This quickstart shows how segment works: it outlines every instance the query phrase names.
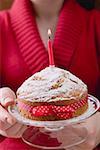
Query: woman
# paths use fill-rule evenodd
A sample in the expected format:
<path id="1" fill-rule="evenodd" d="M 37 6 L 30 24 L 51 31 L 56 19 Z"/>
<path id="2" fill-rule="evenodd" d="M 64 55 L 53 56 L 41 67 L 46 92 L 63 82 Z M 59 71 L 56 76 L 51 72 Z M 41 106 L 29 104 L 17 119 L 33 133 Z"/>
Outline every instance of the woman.
<path id="1" fill-rule="evenodd" d="M 76 0 L 53 0 L 51 4 L 51 0 L 15 0 L 14 4 L 10 10 L 5 12 L 2 12 L 0 16 L 1 42 L 1 48 L 0 48 L 2 56 L 1 65 L 1 83 L 3 88 L 0 89 L 1 102 L 0 111 L 0 129 L 1 139 L 0 148 L 3 150 L 12 150 L 15 148 L 21 150 L 35 150 L 35 148 L 30 147 L 24 143 L 19 139 L 26 128 L 26 126 L 20 124 L 13 118 L 9 114 L 6 109 L 8 105 L 14 103 L 15 95 L 13 91 L 16 91 L 23 81 L 36 72 L 41 70 L 47 66 L 48 66 L 47 39 L 48 41 L 47 32 L 48 28 L 51 28 L 52 32 L 54 54 L 56 66 L 66 69 L 70 71 L 74 74 L 80 78 L 88 85 L 89 93 L 96 96 L 96 97 L 100 98 L 99 92 L 100 86 L 100 27 L 100 12 L 94 9 L 90 10 L 81 7 Z M 100 114 L 98 111 L 94 116 L 87 120 L 84 124 L 88 130 L 89 136 L 87 141 L 73 148 L 79 150 L 91 150 L 97 146 L 100 142 Z"/>

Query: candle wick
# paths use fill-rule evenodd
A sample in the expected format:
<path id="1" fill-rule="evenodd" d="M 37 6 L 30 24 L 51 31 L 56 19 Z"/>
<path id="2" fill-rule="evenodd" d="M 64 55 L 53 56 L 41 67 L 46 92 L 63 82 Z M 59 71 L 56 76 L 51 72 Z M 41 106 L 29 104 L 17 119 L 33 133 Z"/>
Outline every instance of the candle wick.
<path id="1" fill-rule="evenodd" d="M 51 39 L 50 35 L 49 37 L 49 41 Z"/>

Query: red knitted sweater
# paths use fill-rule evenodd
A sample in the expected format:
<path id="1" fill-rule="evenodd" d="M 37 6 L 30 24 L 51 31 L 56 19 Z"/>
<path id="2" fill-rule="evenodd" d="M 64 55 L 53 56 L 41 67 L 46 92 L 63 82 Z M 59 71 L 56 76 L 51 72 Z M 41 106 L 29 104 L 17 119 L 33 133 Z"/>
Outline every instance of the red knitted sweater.
<path id="1" fill-rule="evenodd" d="M 55 62 L 56 66 L 66 69 L 70 71 L 74 74 L 80 78 L 88 85 L 89 93 L 94 94 L 99 97 L 100 96 L 99 92 L 100 88 L 100 15 L 99 11 L 94 10 L 88 11 L 83 8 L 73 0 L 69 0 L 65 2 L 59 15 L 56 31 L 53 43 L 54 54 Z M 2 56 L 0 65 L 1 81 L 1 86 L 8 86 L 15 90 L 20 86 L 23 81 L 36 72 L 48 66 L 48 54 L 46 49 L 40 37 L 36 23 L 34 10 L 29 0 L 15 0 L 12 8 L 8 11 L 0 13 L 0 52 Z M 9 139 L 7 138 L 0 143 L 0 150 L 14 150 L 14 148 L 21 150 L 31 150 L 31 148 L 25 144 L 20 140 Z"/>

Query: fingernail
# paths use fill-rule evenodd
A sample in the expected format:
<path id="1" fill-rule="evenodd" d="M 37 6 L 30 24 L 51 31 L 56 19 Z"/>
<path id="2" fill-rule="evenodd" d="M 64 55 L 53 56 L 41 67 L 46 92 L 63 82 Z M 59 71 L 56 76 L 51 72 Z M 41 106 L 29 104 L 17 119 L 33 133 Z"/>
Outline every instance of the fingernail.
<path id="1" fill-rule="evenodd" d="M 16 119 L 14 118 L 7 118 L 7 122 L 12 125 L 16 123 Z"/>
<path id="2" fill-rule="evenodd" d="M 4 100 L 4 104 L 7 108 L 7 106 L 12 105 L 14 104 L 14 100 L 12 98 L 8 97 Z"/>

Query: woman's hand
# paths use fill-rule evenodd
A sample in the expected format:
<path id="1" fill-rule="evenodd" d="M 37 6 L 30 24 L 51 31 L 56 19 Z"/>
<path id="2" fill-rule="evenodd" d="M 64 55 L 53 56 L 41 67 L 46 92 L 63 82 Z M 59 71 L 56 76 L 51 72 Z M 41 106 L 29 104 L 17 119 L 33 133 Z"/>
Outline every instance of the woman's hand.
<path id="1" fill-rule="evenodd" d="M 88 137 L 84 143 L 83 141 L 83 143 L 78 145 L 68 149 L 71 150 L 93 150 L 100 142 L 100 112 L 97 112 L 97 113 L 88 119 L 83 123 L 80 124 L 80 126 L 83 126 L 87 128 L 88 132 Z"/>
<path id="2" fill-rule="evenodd" d="M 27 128 L 26 126 L 21 124 L 17 122 L 17 120 L 10 115 L 7 110 L 7 107 L 10 105 L 14 104 L 14 100 L 16 97 L 13 91 L 9 88 L 1 88 L 0 91 L 0 104 L 1 102 L 0 109 L 0 135 L 2 135 L 6 137 L 15 138 L 20 138 L 22 134 L 25 130 Z"/>

